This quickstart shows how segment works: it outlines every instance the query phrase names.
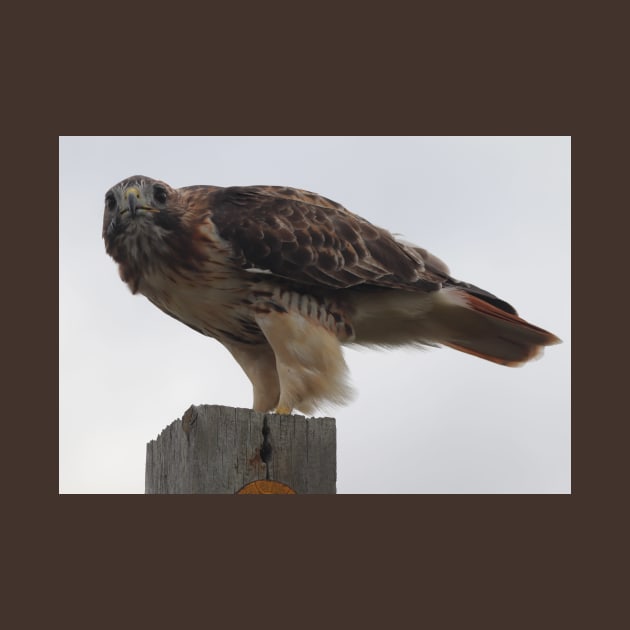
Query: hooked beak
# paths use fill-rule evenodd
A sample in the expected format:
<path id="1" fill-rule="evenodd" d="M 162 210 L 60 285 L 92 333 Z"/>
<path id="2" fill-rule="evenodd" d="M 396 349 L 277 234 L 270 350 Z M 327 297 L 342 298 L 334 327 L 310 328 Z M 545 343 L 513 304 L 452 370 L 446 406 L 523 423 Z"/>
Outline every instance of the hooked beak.
<path id="1" fill-rule="evenodd" d="M 140 192 L 136 187 L 131 187 L 126 191 L 124 201 L 124 205 L 120 214 L 124 214 L 128 210 L 134 219 L 137 212 L 138 204 L 140 197 Z"/>

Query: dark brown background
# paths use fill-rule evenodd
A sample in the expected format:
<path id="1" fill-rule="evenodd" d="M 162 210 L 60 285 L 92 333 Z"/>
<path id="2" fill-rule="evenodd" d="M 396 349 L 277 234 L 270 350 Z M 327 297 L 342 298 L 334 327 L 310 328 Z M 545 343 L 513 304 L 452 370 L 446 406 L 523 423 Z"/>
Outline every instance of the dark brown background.
<path id="1" fill-rule="evenodd" d="M 206 15 L 154 9 L 138 12 L 109 5 L 61 14 L 50 8 L 8 19 L 5 26 L 13 37 L 4 40 L 6 149 L 3 245 L 7 360 L 5 387 L 13 406 L 5 414 L 6 543 L 10 550 L 8 603 L 26 627 L 58 619 L 67 627 L 124 627 L 149 623 L 257 625 L 346 626 L 372 621 L 384 627 L 458 627 L 475 623 L 488 627 L 564 627 L 577 618 L 591 626 L 612 627 L 621 592 L 615 569 L 627 561 L 627 518 L 620 513 L 627 493 L 611 494 L 626 468 L 625 440 L 616 433 L 628 416 L 598 384 L 603 376 L 613 389 L 625 391 L 626 369 L 611 362 L 624 351 L 616 331 L 625 324 L 623 267 L 610 260 L 612 252 L 625 252 L 625 243 L 615 244 L 628 199 L 612 200 L 617 182 L 625 182 L 624 152 L 614 152 L 621 129 L 614 116 L 628 109 L 621 96 L 622 19 L 606 3 L 588 11 L 572 4 L 517 5 L 443 4 L 439 14 L 423 5 L 410 14 L 393 4 L 347 10 L 314 4 L 300 13 L 294 4 L 275 14 L 267 4 L 226 12 L 208 6 Z M 217 497 L 57 496 L 57 321 L 57 136 L 92 134 L 312 134 L 423 135 L 544 134 L 573 136 L 573 247 L 575 332 L 573 454 L 572 496 L 365 496 L 256 498 Z M 608 276 L 621 276 L 613 293 L 602 288 Z"/>

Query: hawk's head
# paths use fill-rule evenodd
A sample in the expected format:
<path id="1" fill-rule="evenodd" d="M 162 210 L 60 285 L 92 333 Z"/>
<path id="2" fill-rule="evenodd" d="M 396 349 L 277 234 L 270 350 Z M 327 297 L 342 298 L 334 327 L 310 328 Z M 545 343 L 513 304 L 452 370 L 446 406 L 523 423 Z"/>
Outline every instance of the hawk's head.
<path id="1" fill-rule="evenodd" d="M 186 204 L 179 192 L 163 182 L 144 176 L 132 176 L 120 182 L 108 190 L 105 196 L 103 234 L 106 250 L 120 266 L 121 275 L 135 293 L 140 275 L 155 266 L 176 262 L 175 257 L 181 255 L 182 240 L 189 236 L 185 223 Z"/>
<path id="2" fill-rule="evenodd" d="M 110 250 L 120 239 L 129 238 L 142 238 L 153 233 L 155 226 L 168 230 L 172 230 L 177 220 L 177 202 L 178 192 L 163 182 L 140 176 L 132 176 L 120 182 L 108 190 L 105 196 L 105 204 L 103 230 L 103 235 L 108 252 L 113 254 Z"/>

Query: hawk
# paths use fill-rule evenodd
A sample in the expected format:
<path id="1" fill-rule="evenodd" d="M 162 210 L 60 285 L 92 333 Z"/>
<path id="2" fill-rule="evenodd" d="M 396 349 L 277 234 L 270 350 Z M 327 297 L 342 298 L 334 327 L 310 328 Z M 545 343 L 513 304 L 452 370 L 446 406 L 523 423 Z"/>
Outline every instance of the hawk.
<path id="1" fill-rule="evenodd" d="M 351 394 L 341 346 L 348 344 L 386 348 L 406 345 L 444 345 L 502 365 L 518 366 L 538 355 L 544 346 L 560 342 L 556 336 L 520 318 L 512 306 L 485 290 L 453 278 L 445 264 L 427 250 L 401 240 L 327 198 L 305 190 L 275 186 L 189 186 L 176 189 L 161 181 L 134 175 L 113 186 L 105 195 L 103 236 L 107 253 L 118 263 L 120 275 L 133 294 L 142 294 L 162 311 L 225 346 L 253 384 L 253 409 L 263 411 L 310 413 L 323 403 L 346 404 Z"/>

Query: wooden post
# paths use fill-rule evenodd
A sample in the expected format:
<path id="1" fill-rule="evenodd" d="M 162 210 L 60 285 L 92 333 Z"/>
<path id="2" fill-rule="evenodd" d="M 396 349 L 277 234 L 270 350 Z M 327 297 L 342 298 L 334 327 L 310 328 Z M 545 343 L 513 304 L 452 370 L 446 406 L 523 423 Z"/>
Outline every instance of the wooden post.
<path id="1" fill-rule="evenodd" d="M 282 415 L 256 412 L 246 409 L 212 405 L 193 405 L 184 414 L 181 420 L 176 420 L 163 430 L 157 439 L 147 443 L 145 494 L 184 494 L 188 493 L 233 494 L 252 482 L 268 479 L 283 483 L 298 494 L 336 493 L 336 428 L 334 418 L 308 418 L 298 415 Z"/>

